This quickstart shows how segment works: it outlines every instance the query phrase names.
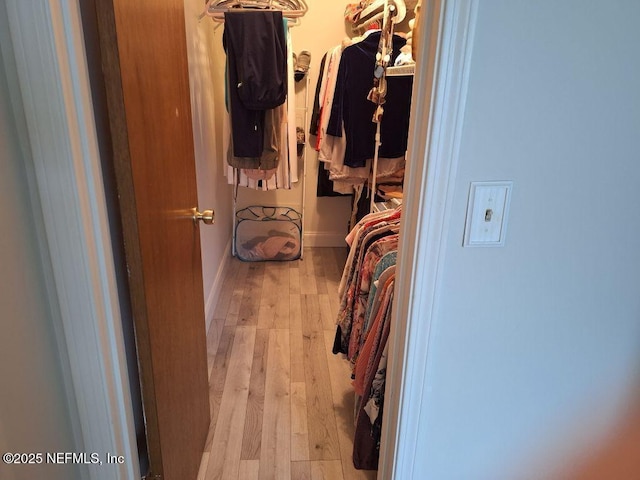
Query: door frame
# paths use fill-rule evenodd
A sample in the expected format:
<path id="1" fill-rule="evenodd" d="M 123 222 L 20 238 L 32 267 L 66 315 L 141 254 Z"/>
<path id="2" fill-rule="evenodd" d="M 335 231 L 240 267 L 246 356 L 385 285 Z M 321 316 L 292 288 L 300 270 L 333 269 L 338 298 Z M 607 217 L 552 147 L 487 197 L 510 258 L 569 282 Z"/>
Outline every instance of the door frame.
<path id="1" fill-rule="evenodd" d="M 54 281 L 49 290 L 50 304 L 59 306 L 59 312 L 54 312 L 61 363 L 65 374 L 69 413 L 73 427 L 76 452 L 122 455 L 126 462 L 85 468 L 91 480 L 129 479 L 140 478 L 138 458 L 118 295 L 103 183 L 78 1 L 51 0 L 29 1 L 9 0 L 6 5 L 19 84 L 15 86 L 16 94 L 21 94 L 26 122 L 31 161 L 27 168 L 31 173 L 33 189 L 30 193 L 34 207 L 42 211 L 41 233 L 51 261 Z"/>
<path id="2" fill-rule="evenodd" d="M 123 455 L 128 461 L 115 467 L 118 478 L 140 478 L 113 258 L 80 17 L 78 1 L 46 0 L 31 2 L 9 1 L 7 5 L 35 172 L 33 199 L 43 210 L 45 234 L 53 266 L 56 299 L 60 305 L 62 338 L 60 349 L 63 364 L 69 364 L 69 402 L 77 408 L 76 451 L 103 451 Z M 447 237 L 466 94 L 478 0 L 439 0 L 428 3 L 419 32 L 423 42 L 419 61 L 425 68 L 415 76 L 410 136 L 407 198 L 415 199 L 403 208 L 402 234 L 391 346 L 398 355 L 390 359 L 379 479 L 412 478 L 417 457 L 418 419 L 423 408 L 423 388 L 431 339 L 431 326 L 437 314 L 442 278 L 444 243 Z M 114 470 L 90 468 L 90 479 L 114 479 Z"/>
<path id="3" fill-rule="evenodd" d="M 432 337 L 432 326 L 437 318 L 444 266 L 445 243 L 448 235 L 466 102 L 468 81 L 476 21 L 478 0 L 429 0 L 422 8 L 419 28 L 420 48 L 418 63 L 427 66 L 417 71 L 414 80 L 404 197 L 417 200 L 403 204 L 402 220 L 389 350 L 395 352 L 388 360 L 380 460 L 378 479 L 421 478 L 421 472 L 413 471 L 418 459 L 423 455 L 418 444 L 420 419 L 426 406 L 423 395 Z"/>

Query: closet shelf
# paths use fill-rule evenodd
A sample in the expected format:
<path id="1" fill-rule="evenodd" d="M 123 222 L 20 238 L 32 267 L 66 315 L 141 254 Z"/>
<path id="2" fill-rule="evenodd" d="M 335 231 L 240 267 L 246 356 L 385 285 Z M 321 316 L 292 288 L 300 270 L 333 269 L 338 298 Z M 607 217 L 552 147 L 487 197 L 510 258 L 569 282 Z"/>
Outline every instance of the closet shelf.
<path id="1" fill-rule="evenodd" d="M 415 64 L 408 65 L 394 66 L 386 68 L 386 76 L 411 76 L 415 74 Z"/>
<path id="2" fill-rule="evenodd" d="M 398 206 L 402 205 L 402 199 L 392 199 L 385 202 L 375 202 L 374 205 L 373 212 L 379 212 L 396 209 Z"/>

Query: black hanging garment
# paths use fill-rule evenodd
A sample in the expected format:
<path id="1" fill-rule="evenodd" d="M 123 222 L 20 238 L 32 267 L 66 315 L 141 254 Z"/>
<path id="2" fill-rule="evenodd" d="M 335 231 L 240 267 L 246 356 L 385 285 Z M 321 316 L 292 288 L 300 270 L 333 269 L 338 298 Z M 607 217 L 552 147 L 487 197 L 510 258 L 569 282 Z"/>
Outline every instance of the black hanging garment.
<path id="1" fill-rule="evenodd" d="M 320 96 L 325 66 L 327 58 L 327 53 L 322 58 L 319 72 L 317 85 L 314 97 L 314 104 L 311 117 L 309 133 L 313 136 L 317 136 L 320 128 Z M 330 178 L 329 170 L 326 170 L 323 162 L 318 162 L 317 197 L 327 197 L 348 196 L 352 194 L 339 193 L 334 191 L 334 183 Z"/>
<path id="2" fill-rule="evenodd" d="M 282 11 L 226 12 L 223 44 L 227 53 L 228 65 L 228 92 L 232 131 L 233 154 L 237 157 L 260 157 L 263 152 L 265 120 L 265 111 L 280 106 L 285 102 L 287 93 L 287 52 Z"/>
<path id="3" fill-rule="evenodd" d="M 314 103 L 311 116 L 309 133 L 313 136 L 317 136 L 320 126 L 320 96 L 322 84 L 322 80 L 324 73 L 325 66 L 327 58 L 327 54 L 325 53 L 321 61 L 316 89 L 314 97 Z"/>
<path id="4" fill-rule="evenodd" d="M 351 167 L 362 167 L 366 165 L 366 161 L 374 157 L 376 124 L 371 121 L 377 105 L 367 99 L 373 83 L 373 75 L 381 32 L 374 32 L 360 42 L 348 47 L 343 51 L 339 67 L 335 93 L 327 133 L 341 138 L 343 125 L 346 135 L 346 148 L 344 164 Z M 379 154 L 381 158 L 398 158 L 406 154 L 413 78 L 408 76 L 387 78 L 386 102 L 384 106 L 385 111 L 381 125 L 381 144 Z M 406 40 L 394 34 L 393 39 L 393 50 L 390 60 L 390 64 L 394 63 L 402 47 L 406 44 Z"/>

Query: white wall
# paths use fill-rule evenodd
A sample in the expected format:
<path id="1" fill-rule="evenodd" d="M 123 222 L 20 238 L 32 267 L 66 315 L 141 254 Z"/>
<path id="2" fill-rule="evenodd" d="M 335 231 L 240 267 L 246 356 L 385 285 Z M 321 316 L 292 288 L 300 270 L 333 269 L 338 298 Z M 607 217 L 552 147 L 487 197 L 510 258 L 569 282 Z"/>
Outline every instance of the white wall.
<path id="1" fill-rule="evenodd" d="M 311 53 L 309 93 L 309 110 L 307 124 L 303 125 L 299 119 L 296 125 L 304 128 L 307 140 L 306 149 L 307 174 L 306 183 L 306 202 L 304 224 L 306 246 L 344 246 L 344 237 L 347 232 L 348 221 L 351 209 L 351 197 L 316 197 L 318 163 L 316 151 L 310 146 L 309 125 L 322 57 L 327 50 L 339 44 L 350 33 L 343 18 L 345 2 L 338 0 L 308 2 L 309 10 L 303 19 L 301 25 L 291 29 L 293 50 L 298 54 L 305 49 Z M 281 191 L 268 193 L 266 197 L 260 192 L 247 195 L 251 199 L 247 204 L 263 204 L 268 201 L 272 204 L 299 205 L 301 197 L 301 181 L 291 192 Z M 305 100 L 304 81 L 296 83 L 296 108 L 303 107 Z"/>
<path id="2" fill-rule="evenodd" d="M 9 81 L 15 87 L 17 80 L 13 59 L 8 58 L 10 40 L 4 4 L 0 9 L 0 36 L 3 48 L 0 57 L 0 206 L 0 222 L 2 226 L 0 236 L 0 315 L 2 323 L 0 345 L 0 452 L 56 452 L 74 451 L 71 418 L 68 410 L 61 364 L 53 324 L 55 316 L 48 302 L 45 281 L 45 268 L 42 264 L 36 229 L 41 227 L 34 219 L 26 167 L 28 160 L 20 142 L 27 132 L 18 130 L 25 125 L 16 119 L 12 110 L 12 102 L 18 105 L 19 92 L 9 88 Z M 21 465 L 9 466 L 0 461 L 0 477 L 4 480 L 44 478 L 65 480 L 81 476 L 76 465 Z"/>
<path id="3" fill-rule="evenodd" d="M 340 43 L 347 35 L 343 16 L 345 2 L 338 0 L 308 2 L 310 9 L 302 20 L 302 24 L 291 29 L 293 48 L 297 54 L 306 49 L 311 53 L 311 62 L 309 94 L 309 106 L 312 107 L 321 58 L 328 49 Z M 308 245 L 343 245 L 350 211 L 350 197 L 316 198 L 317 172 L 317 153 L 307 144 L 307 157 L 306 206 L 304 225 Z M 291 191 L 259 192 L 241 188 L 238 200 L 239 208 L 249 205 L 284 205 L 300 208 L 302 195 L 302 182 L 298 182 Z M 214 77 L 216 88 L 215 98 L 216 120 L 221 120 L 224 110 L 223 95 L 225 55 L 222 46 L 223 27 L 219 27 L 213 34 L 212 45 Z M 298 107 L 304 106 L 304 82 L 296 83 L 296 98 Z M 206 18 L 202 23 L 209 33 L 214 30 L 213 22 Z M 222 142 L 221 131 L 218 131 L 219 149 Z M 221 149 L 219 163 L 224 162 Z M 304 126 L 305 132 L 309 131 L 308 124 Z M 196 2 L 200 10 L 202 3 Z"/>
<path id="4" fill-rule="evenodd" d="M 640 58 L 636 49 L 640 41 L 640 3 L 621 0 L 607 2 L 478 1 L 479 5 L 462 142 L 436 313 L 430 345 L 423 409 L 415 415 L 422 431 L 413 478 L 456 479 L 550 479 L 580 469 L 626 427 L 640 427 L 636 407 L 640 405 L 640 266 L 638 193 L 640 184 Z M 502 248 L 462 248 L 469 181 L 514 180 L 507 244 Z M 637 476 L 640 453 L 637 443 L 628 448 Z M 621 474 L 606 478 L 632 478 Z"/>
<path id="5" fill-rule="evenodd" d="M 223 95 L 224 69 L 216 69 L 214 61 L 224 55 L 221 42 L 215 32 L 213 22 L 206 18 L 199 23 L 196 16 L 203 11 L 204 2 L 193 0 L 185 0 L 185 18 L 195 149 L 199 209 L 214 209 L 216 214 L 216 223 L 212 226 L 201 224 L 201 247 L 203 266 L 203 281 L 207 327 L 211 324 L 213 311 L 221 283 L 221 274 L 224 263 L 230 255 L 230 242 L 232 230 L 232 190 L 223 174 L 222 145 L 216 138 L 220 133 L 221 125 L 219 108 L 225 104 L 219 98 Z"/>

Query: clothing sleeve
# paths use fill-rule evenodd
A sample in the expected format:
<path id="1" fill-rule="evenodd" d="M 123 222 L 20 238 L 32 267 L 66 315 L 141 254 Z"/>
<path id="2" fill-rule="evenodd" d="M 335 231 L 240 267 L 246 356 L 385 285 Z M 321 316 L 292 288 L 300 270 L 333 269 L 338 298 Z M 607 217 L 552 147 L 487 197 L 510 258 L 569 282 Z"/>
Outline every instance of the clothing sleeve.
<path id="1" fill-rule="evenodd" d="M 343 133 L 343 123 L 344 105 L 346 90 L 348 79 L 348 70 L 349 64 L 348 57 L 349 57 L 348 53 L 350 46 L 344 50 L 341 57 L 337 75 L 335 91 L 327 130 L 327 134 L 337 137 L 342 137 Z"/>
<path id="2" fill-rule="evenodd" d="M 315 94 L 314 102 L 311 119 L 310 126 L 309 134 L 312 135 L 317 136 L 318 131 L 320 123 L 320 94 L 324 75 L 325 65 L 327 58 L 327 53 L 322 57 L 319 73 Z"/>

